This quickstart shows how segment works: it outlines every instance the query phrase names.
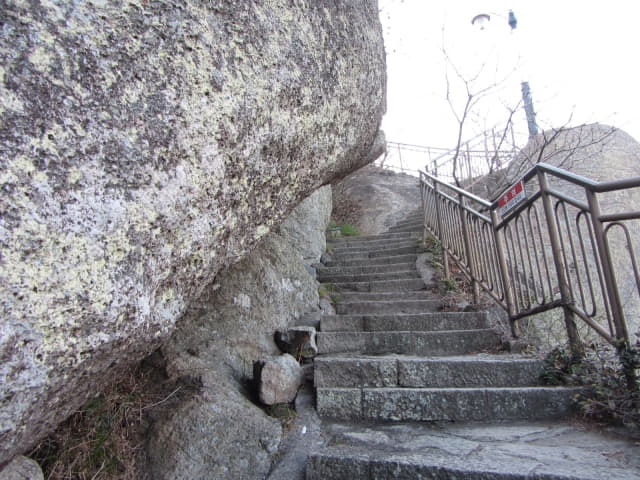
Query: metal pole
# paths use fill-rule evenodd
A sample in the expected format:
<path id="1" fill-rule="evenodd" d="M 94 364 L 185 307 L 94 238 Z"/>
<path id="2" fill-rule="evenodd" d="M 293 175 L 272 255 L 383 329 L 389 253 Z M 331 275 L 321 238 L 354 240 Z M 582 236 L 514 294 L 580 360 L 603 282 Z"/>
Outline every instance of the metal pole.
<path id="1" fill-rule="evenodd" d="M 538 134 L 538 128 L 536 123 L 535 114 L 533 107 L 533 103 L 530 90 L 529 83 L 524 80 L 521 84 L 523 102 L 528 126 L 529 136 L 530 138 Z"/>
<path id="2" fill-rule="evenodd" d="M 553 256 L 561 297 L 562 304 L 564 315 L 565 324 L 572 354 L 577 359 L 583 357 L 584 353 L 582 343 L 579 337 L 575 321 L 574 313 L 570 307 L 574 303 L 571 295 L 561 251 L 561 244 L 559 234 L 556 223 L 554 221 L 554 217 L 547 179 L 544 171 L 538 170 L 537 175 L 540 187 L 541 194 Z"/>

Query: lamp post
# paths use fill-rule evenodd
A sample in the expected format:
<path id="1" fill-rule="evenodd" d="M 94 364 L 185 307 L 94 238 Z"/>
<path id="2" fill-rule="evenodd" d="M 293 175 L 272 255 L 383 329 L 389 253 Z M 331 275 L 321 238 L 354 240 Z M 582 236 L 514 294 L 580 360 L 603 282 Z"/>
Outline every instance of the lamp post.
<path id="1" fill-rule="evenodd" d="M 522 98 L 527 121 L 529 136 L 531 138 L 538 134 L 538 129 L 535 116 L 536 116 L 533 106 L 530 87 L 528 81 L 523 80 L 521 83 Z M 484 13 L 474 16 L 471 23 L 481 29 L 479 30 L 484 30 L 491 20 L 491 15 Z M 508 24 L 512 32 L 517 28 L 517 20 L 513 11 L 510 10 L 507 17 Z"/>

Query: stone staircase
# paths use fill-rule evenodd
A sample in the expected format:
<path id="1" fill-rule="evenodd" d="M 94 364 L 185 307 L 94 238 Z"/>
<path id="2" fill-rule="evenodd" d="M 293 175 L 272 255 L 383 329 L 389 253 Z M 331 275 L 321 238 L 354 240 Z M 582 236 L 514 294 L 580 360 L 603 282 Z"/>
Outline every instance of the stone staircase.
<path id="1" fill-rule="evenodd" d="M 418 272 L 416 261 L 422 250 L 420 246 L 421 219 L 417 211 L 382 235 L 336 239 L 330 244 L 331 260 L 318 270 L 318 279 L 334 294 L 336 315 L 322 317 L 317 338 L 319 355 L 315 360 L 316 409 L 325 421 L 386 425 L 390 422 L 493 422 L 545 420 L 562 418 L 570 415 L 572 398 L 579 390 L 572 388 L 546 387 L 538 384 L 543 362 L 537 358 L 500 352 L 502 339 L 489 326 L 486 312 L 442 312 L 437 288 L 424 272 Z M 328 447 L 311 455 L 307 467 L 307 480 L 378 478 L 533 478 L 525 476 L 483 476 L 482 471 L 453 469 L 448 473 L 447 467 L 433 459 L 395 460 L 397 475 L 376 468 L 381 459 L 393 453 L 388 446 L 381 452 Z"/>

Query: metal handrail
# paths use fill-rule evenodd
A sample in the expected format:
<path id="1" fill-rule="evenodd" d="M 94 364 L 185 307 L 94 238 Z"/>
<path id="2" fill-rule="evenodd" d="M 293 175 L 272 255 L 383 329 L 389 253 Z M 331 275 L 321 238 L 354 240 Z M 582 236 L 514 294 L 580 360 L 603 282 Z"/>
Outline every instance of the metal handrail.
<path id="1" fill-rule="evenodd" d="M 621 277 L 612 256 L 612 243 L 618 241 L 618 256 L 627 254 L 635 285 L 633 289 L 640 300 L 640 273 L 629 222 L 640 219 L 639 211 L 602 212 L 600 194 L 640 188 L 640 177 L 606 182 L 598 182 L 547 164 L 539 163 L 525 173 L 521 180 L 528 197 L 502 216 L 500 210 L 501 196 L 492 201 L 487 201 L 428 172 L 421 172 L 420 181 L 424 215 L 424 235 L 431 234 L 441 241 L 447 276 L 449 259 L 453 260 L 474 287 L 474 297 L 479 286 L 508 312 L 514 336 L 520 336 L 518 318 L 557 308 L 563 308 L 566 329 L 571 347 L 577 355 L 583 350 L 575 321 L 581 321 L 608 342 L 621 350 L 632 348 L 619 284 Z"/>

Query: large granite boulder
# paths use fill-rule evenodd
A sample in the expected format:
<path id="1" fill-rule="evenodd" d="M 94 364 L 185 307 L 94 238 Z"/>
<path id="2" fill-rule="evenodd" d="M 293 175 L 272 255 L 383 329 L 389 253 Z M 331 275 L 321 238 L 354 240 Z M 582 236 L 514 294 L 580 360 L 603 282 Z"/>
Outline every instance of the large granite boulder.
<path id="1" fill-rule="evenodd" d="M 373 159 L 385 98 L 384 53 L 376 0 L 292 2 L 283 0 L 234 2 L 227 0 L 199 2 L 131 0 L 30 2 L 11 0 L 3 2 L 0 35 L 0 288 L 1 301 L 0 352 L 0 465 L 20 454 L 118 374 L 120 368 L 145 356 L 167 338 L 188 306 L 223 269 L 243 258 L 305 195 Z"/>

